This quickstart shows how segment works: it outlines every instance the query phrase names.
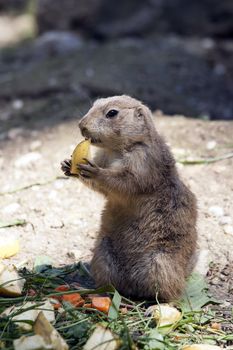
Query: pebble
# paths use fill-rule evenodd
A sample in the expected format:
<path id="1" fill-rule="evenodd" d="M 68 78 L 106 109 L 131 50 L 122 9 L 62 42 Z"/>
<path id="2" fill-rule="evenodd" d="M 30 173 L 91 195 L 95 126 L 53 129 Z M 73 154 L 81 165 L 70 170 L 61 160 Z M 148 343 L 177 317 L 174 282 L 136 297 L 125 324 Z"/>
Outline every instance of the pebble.
<path id="1" fill-rule="evenodd" d="M 2 211 L 5 214 L 11 214 L 9 215 L 13 214 L 19 210 L 20 206 L 19 204 L 15 202 L 16 203 L 12 203 L 3 208 Z"/>
<path id="2" fill-rule="evenodd" d="M 17 99 L 13 101 L 12 104 L 13 109 L 18 110 L 22 109 L 24 105 L 24 102 L 22 100 L 18 99 Z"/>
<path id="3" fill-rule="evenodd" d="M 196 271 L 201 274 L 201 275 L 206 276 L 207 273 L 209 269 L 209 261 L 210 263 L 209 251 L 207 249 L 203 249 L 199 251 L 198 255 L 198 259 L 195 267 L 195 271 Z"/>
<path id="4" fill-rule="evenodd" d="M 205 38 L 201 41 L 201 43 L 203 48 L 207 50 L 213 49 L 215 45 L 215 43 L 213 39 L 211 38 L 207 38 L 209 37 Z"/>
<path id="5" fill-rule="evenodd" d="M 29 147 L 30 151 L 34 151 L 39 149 L 42 145 L 42 142 L 40 140 L 36 140 L 32 142 Z"/>
<path id="6" fill-rule="evenodd" d="M 222 216 L 219 220 L 219 224 L 222 225 L 227 225 L 232 223 L 232 220 L 230 216 Z"/>
<path id="7" fill-rule="evenodd" d="M 40 159 L 41 159 L 42 155 L 38 152 L 30 152 L 18 158 L 15 162 L 15 166 L 20 168 L 21 167 L 27 166 L 32 163 L 34 163 Z"/>
<path id="8" fill-rule="evenodd" d="M 212 141 L 207 142 L 206 147 L 208 150 L 212 150 L 216 147 L 217 143 L 215 140 L 210 140 Z"/>
<path id="9" fill-rule="evenodd" d="M 229 225 L 225 225 L 224 224 L 223 229 L 226 234 L 233 235 L 233 226 Z"/>
<path id="10" fill-rule="evenodd" d="M 84 252 L 78 249 L 73 249 L 75 250 L 72 250 L 68 252 L 67 251 L 67 256 L 75 260 L 75 261 L 79 261 L 84 255 Z"/>
<path id="11" fill-rule="evenodd" d="M 83 42 L 82 37 L 78 35 L 70 32 L 68 31 L 50 31 L 45 33 L 40 36 L 35 40 L 34 45 L 35 54 L 39 55 L 62 54 L 66 54 L 78 49 L 82 47 L 83 46 Z"/>
<path id="12" fill-rule="evenodd" d="M 54 186 L 56 189 L 60 189 L 64 187 L 64 181 L 62 180 L 57 180 L 54 182 Z"/>
<path id="13" fill-rule="evenodd" d="M 218 206 L 211 206 L 211 208 L 210 206 L 208 210 L 209 214 L 210 214 L 216 217 L 220 217 L 224 216 L 224 212 L 222 207 Z"/>
<path id="14" fill-rule="evenodd" d="M 24 130 L 24 129 L 19 127 L 17 128 L 13 128 L 9 130 L 7 135 L 10 140 L 14 140 L 19 136 L 23 134 Z"/>

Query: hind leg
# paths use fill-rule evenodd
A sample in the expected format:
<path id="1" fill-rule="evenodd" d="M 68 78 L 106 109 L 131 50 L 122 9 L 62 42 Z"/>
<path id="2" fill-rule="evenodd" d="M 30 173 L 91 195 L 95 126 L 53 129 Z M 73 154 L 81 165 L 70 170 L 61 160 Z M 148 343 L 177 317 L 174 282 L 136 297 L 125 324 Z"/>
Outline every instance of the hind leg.
<path id="1" fill-rule="evenodd" d="M 106 238 L 105 238 L 98 242 L 94 250 L 94 254 L 91 263 L 91 273 L 98 287 L 110 284 L 113 284 L 114 278 L 116 274 L 116 267 L 114 264 L 114 260 L 112 252 L 110 247 Z"/>

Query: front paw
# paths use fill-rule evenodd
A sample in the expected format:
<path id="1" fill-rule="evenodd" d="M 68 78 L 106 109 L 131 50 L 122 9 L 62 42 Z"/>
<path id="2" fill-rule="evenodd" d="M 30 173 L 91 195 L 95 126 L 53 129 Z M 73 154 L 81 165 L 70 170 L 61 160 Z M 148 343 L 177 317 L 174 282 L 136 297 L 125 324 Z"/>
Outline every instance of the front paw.
<path id="1" fill-rule="evenodd" d="M 70 169 L 71 171 L 71 159 L 65 159 L 65 160 L 61 162 L 61 169 L 64 173 L 67 176 L 71 176 Z"/>
<path id="2" fill-rule="evenodd" d="M 80 177 L 85 178 L 97 178 L 100 172 L 100 168 L 95 164 L 89 161 L 88 159 L 84 158 L 84 160 L 88 163 L 86 164 L 79 164 L 77 165 L 79 172 Z"/>

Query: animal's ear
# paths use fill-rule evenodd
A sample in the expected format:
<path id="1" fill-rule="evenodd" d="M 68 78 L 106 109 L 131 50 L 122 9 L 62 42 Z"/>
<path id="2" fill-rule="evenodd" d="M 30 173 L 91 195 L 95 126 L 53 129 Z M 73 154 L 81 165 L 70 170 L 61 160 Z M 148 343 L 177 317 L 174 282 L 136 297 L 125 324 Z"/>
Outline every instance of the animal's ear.
<path id="1" fill-rule="evenodd" d="M 136 107 L 134 113 L 135 118 L 138 120 L 143 120 L 144 118 L 143 107 L 139 106 L 140 107 Z"/>

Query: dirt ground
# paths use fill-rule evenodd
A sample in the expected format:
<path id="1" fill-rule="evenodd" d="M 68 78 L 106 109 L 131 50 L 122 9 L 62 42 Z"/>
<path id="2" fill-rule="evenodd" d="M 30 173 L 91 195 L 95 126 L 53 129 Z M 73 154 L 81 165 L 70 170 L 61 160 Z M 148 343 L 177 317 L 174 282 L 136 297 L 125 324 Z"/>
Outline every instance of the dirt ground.
<path id="1" fill-rule="evenodd" d="M 19 253 L 9 260 L 15 263 L 27 261 L 30 267 L 37 256 L 44 255 L 51 257 L 55 265 L 68 264 L 80 259 L 89 261 L 99 223 L 101 212 L 105 200 L 99 195 L 86 188 L 76 179 L 65 179 L 60 169 L 60 161 L 70 156 L 73 149 L 81 138 L 78 128 L 78 120 L 71 120 L 37 130 L 28 129 L 25 123 L 22 128 L 10 128 L 4 141 L 1 141 L 0 160 L 0 176 L 1 190 L 0 203 L 1 221 L 10 222 L 16 219 L 26 219 L 26 225 L 0 229 L 0 235 L 16 235 L 20 240 L 21 248 Z M 209 272 L 209 278 L 213 286 L 217 284 L 220 295 L 230 301 L 230 295 L 233 285 L 233 271 L 221 275 L 220 271 L 226 271 L 226 266 L 231 266 L 233 259 L 233 158 L 210 164 L 190 165 L 177 164 L 180 173 L 185 182 L 189 185 L 198 198 L 199 215 L 198 224 L 200 256 L 197 269 L 203 273 L 207 274 L 209 262 L 214 262 L 212 269 L 213 273 Z M 155 124 L 170 145 L 177 159 L 205 158 L 219 156 L 232 152 L 233 144 L 233 122 L 215 121 L 205 121 L 185 118 L 180 116 L 170 117 L 157 112 L 155 116 Z M 33 185 L 26 189 L 21 189 L 29 185 Z"/>

